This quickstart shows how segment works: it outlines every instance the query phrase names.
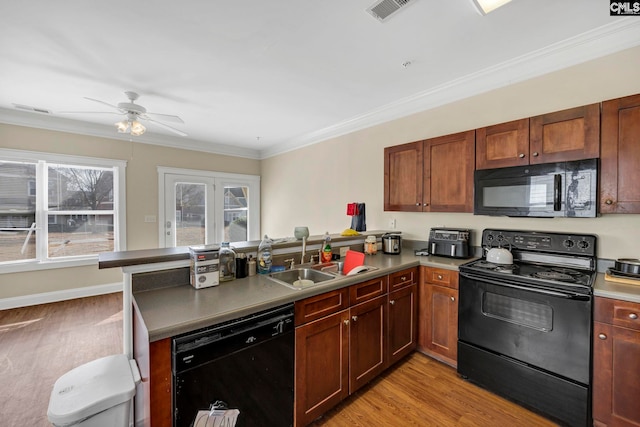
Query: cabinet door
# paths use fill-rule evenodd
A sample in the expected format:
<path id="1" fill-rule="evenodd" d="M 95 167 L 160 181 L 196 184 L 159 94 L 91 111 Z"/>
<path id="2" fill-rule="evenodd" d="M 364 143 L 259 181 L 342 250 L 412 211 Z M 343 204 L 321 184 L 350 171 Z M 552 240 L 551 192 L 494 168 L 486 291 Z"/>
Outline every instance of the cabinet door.
<path id="1" fill-rule="evenodd" d="M 423 159 L 423 145 L 421 141 L 390 147 L 384 148 L 384 211 L 422 211 L 423 189 L 423 167 L 422 163 Z"/>
<path id="2" fill-rule="evenodd" d="M 423 211 L 438 212 L 473 212 L 473 177 L 475 162 L 475 130 L 434 138 L 424 141 L 423 179 Z"/>
<path id="3" fill-rule="evenodd" d="M 476 130 L 476 169 L 486 169 L 525 165 L 529 165 L 529 118 L 503 123 L 482 128 Z"/>
<path id="4" fill-rule="evenodd" d="M 457 344 L 458 290 L 426 283 L 422 283 L 420 288 L 419 331 L 419 340 L 418 344 L 421 351 L 452 366 L 457 366 Z"/>
<path id="5" fill-rule="evenodd" d="M 530 118 L 530 164 L 557 162 L 594 158 L 599 157 L 600 135 L 600 104 L 593 104 L 538 116 Z"/>
<path id="6" fill-rule="evenodd" d="M 295 399 L 295 426 L 305 426 L 349 395 L 348 373 L 349 329 L 349 309 L 343 311 L 309 323 L 296 328 Z"/>
<path id="7" fill-rule="evenodd" d="M 388 298 L 388 357 L 389 365 L 393 364 L 414 350 L 417 345 L 417 285 L 414 284 L 396 291 L 389 293 Z"/>
<path id="8" fill-rule="evenodd" d="M 611 426 L 640 426 L 640 405 L 638 405 L 638 396 L 640 396 L 640 382 L 638 378 L 640 370 L 640 331 L 614 326 L 599 322 L 594 322 L 593 355 L 593 415 L 594 421 Z"/>
<path id="9" fill-rule="evenodd" d="M 601 201 L 600 212 L 605 213 L 640 213 L 640 149 L 640 94 L 623 98 L 607 101 L 602 104 L 602 133 L 601 180 Z"/>
<path id="10" fill-rule="evenodd" d="M 386 360 L 387 312 L 386 295 L 351 307 L 350 312 L 351 316 L 350 323 L 349 355 L 350 361 L 349 365 L 350 393 L 354 392 L 382 372 L 386 367 Z"/>

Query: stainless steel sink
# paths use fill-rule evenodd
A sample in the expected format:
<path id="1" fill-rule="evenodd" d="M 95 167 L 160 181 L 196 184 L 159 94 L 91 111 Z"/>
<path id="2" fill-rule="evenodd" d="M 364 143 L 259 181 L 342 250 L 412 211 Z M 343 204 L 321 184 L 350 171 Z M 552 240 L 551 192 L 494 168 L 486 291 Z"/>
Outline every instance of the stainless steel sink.
<path id="1" fill-rule="evenodd" d="M 272 280 L 285 286 L 298 290 L 307 288 L 329 280 L 335 279 L 336 276 L 327 272 L 320 271 L 310 268 L 294 268 L 294 269 L 278 272 L 270 273 L 267 277 Z"/>
<path id="2" fill-rule="evenodd" d="M 314 265 L 310 268 L 324 272 L 328 272 L 340 276 L 345 276 L 343 270 L 344 262 L 336 261 Z M 379 269 L 376 267 L 364 265 L 359 268 L 357 267 L 347 275 L 351 275 L 358 274 L 373 271 Z"/>

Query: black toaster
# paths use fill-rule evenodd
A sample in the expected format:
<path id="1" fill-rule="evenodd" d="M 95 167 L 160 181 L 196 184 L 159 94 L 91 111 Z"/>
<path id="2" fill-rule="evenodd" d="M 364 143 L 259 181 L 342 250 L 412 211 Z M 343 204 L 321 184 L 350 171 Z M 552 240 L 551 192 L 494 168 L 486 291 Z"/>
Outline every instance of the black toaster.
<path id="1" fill-rule="evenodd" d="M 431 228 L 429 234 L 429 243 L 428 250 L 431 255 L 442 256 L 456 258 L 469 258 L 473 256 L 471 245 L 471 233 L 469 229 L 445 228 Z"/>

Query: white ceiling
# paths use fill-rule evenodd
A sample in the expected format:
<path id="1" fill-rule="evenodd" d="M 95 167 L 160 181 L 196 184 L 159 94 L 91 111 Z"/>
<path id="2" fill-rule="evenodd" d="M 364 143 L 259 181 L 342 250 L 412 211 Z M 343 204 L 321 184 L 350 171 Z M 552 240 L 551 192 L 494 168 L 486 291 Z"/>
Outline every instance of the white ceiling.
<path id="1" fill-rule="evenodd" d="M 469 0 L 416 0 L 382 24 L 365 11 L 374 0 L 238 0 L 234 1 L 196 0 L 179 2 L 174 0 L 103 1 L 69 0 L 4 1 L 0 7 L 0 121 L 151 143 L 257 158 L 263 158 L 540 75 L 640 44 L 640 18 L 611 17 L 607 0 L 517 0 L 483 17 Z M 139 103 L 152 112 L 181 116 L 185 124 L 167 123 L 189 134 L 183 138 L 149 122 L 146 133 L 138 138 L 117 134 L 113 123 L 121 118 L 112 114 L 61 114 L 60 111 L 111 111 L 107 107 L 83 98 L 94 98 L 113 104 L 126 101 L 124 90 L 139 92 Z M 15 110 L 15 104 L 50 110 L 51 114 Z"/>

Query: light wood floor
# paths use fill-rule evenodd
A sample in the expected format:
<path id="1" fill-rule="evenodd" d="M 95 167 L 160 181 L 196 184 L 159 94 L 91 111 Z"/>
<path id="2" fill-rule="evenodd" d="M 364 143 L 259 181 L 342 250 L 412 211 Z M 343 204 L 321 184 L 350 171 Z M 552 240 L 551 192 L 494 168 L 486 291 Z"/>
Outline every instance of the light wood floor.
<path id="1" fill-rule="evenodd" d="M 49 398 L 55 382 L 61 375 L 78 366 L 97 358 L 122 352 L 122 303 L 121 292 L 102 296 L 77 299 L 69 301 L 8 310 L 0 310 L 0 425 L 8 427 L 28 427 L 51 426 L 47 418 Z"/>
<path id="2" fill-rule="evenodd" d="M 46 415 L 50 394 L 56 379 L 74 367 L 103 356 L 122 352 L 122 301 L 120 293 L 17 309 L 0 311 L 0 425 L 10 427 L 28 427 L 50 426 Z M 371 426 L 518 426 L 546 427 L 556 425 L 543 418 L 458 378 L 454 369 L 416 352 L 390 371 L 355 394 L 313 424 L 314 427 Z"/>

